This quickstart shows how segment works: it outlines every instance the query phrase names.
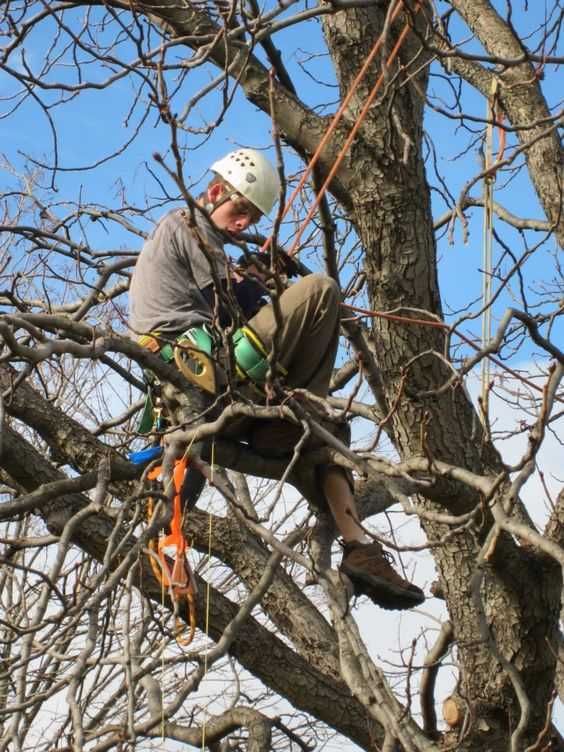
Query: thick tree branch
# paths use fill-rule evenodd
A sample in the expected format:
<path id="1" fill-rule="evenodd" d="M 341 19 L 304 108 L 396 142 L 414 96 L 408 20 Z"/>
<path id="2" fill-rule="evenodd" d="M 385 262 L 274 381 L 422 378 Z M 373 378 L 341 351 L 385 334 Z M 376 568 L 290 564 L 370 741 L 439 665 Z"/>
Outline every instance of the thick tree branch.
<path id="1" fill-rule="evenodd" d="M 233 641 L 230 652 L 243 666 L 256 675 L 267 685 L 286 696 L 295 705 L 325 720 L 330 725 L 363 746 L 368 744 L 371 733 L 379 735 L 373 724 L 366 722 L 365 710 L 348 696 L 348 691 L 333 676 L 324 676 L 253 619 L 249 617 L 245 627 Z M 63 476 L 46 461 L 21 437 L 5 425 L 2 463 L 10 468 L 10 474 L 30 493 L 43 484 L 62 480 Z M 104 511 L 83 520 L 73 533 L 72 541 L 98 561 L 105 562 L 107 542 L 114 534 L 114 522 Z M 213 588 L 208 603 L 204 602 L 207 584 L 200 578 L 197 611 L 202 629 L 207 606 L 210 614 L 210 636 L 216 641 L 220 639 L 226 626 L 236 615 L 238 607 Z M 41 516 L 52 533 L 60 533 L 70 519 L 89 504 L 88 499 L 73 493 L 42 506 Z M 159 605 L 162 601 L 161 585 L 151 578 L 145 567 L 141 591 Z M 110 568 L 118 566 L 125 560 L 121 556 L 119 561 L 110 559 Z M 128 546 L 129 551 L 135 545 L 132 537 Z M 181 615 L 187 619 L 186 613 L 181 610 Z M 167 598 L 166 607 L 172 607 Z"/>
<path id="2" fill-rule="evenodd" d="M 136 11 L 144 14 L 164 25 L 167 33 L 179 38 L 189 46 L 197 50 L 220 69 L 238 81 L 248 100 L 270 115 L 269 88 L 269 72 L 252 53 L 252 45 L 246 45 L 214 24 L 208 16 L 193 5 L 179 4 L 173 0 L 160 0 L 156 2 L 137 1 L 135 7 Z M 276 107 L 277 123 L 286 141 L 297 149 L 299 153 L 312 155 L 328 124 L 328 120 L 317 115 L 302 102 L 279 81 L 274 80 L 272 89 Z M 337 129 L 318 162 L 320 171 L 326 175 L 333 163 L 346 133 L 341 127 Z M 344 166 L 331 185 L 332 192 L 346 207 L 349 203 L 349 198 L 340 181 L 350 179 Z M 113 1 L 108 4 L 116 7 L 129 8 L 128 4 Z"/>
<path id="3" fill-rule="evenodd" d="M 560 244 L 564 246 L 564 173 L 562 149 L 556 129 L 545 133 L 541 140 L 537 140 L 551 116 L 540 87 L 538 76 L 532 64 L 525 62 L 519 65 L 509 67 L 498 76 L 500 104 L 511 122 L 530 126 L 517 133 L 523 146 L 531 145 L 525 152 L 531 179 Z M 453 0 L 452 4 L 464 19 L 490 54 L 505 58 L 522 58 L 526 53 L 526 49 L 511 27 L 504 21 L 488 0 Z M 490 97 L 490 90 L 482 91 L 485 97 Z M 478 85 L 479 81 L 474 77 L 473 84 Z"/>

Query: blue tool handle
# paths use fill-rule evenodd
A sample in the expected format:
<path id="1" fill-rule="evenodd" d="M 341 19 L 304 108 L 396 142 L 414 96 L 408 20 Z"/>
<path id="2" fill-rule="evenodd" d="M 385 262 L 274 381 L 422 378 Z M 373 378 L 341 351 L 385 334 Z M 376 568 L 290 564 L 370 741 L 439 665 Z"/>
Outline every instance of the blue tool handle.
<path id="1" fill-rule="evenodd" d="M 129 461 L 135 464 L 145 464 L 157 458 L 162 454 L 163 448 L 162 446 L 151 446 L 146 449 L 128 454 L 127 457 Z"/>

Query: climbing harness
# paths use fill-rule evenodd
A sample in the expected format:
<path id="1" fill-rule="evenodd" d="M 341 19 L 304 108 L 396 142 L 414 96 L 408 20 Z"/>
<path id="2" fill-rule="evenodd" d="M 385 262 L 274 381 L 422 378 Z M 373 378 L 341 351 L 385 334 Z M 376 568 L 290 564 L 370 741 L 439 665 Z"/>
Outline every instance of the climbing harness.
<path id="1" fill-rule="evenodd" d="M 214 337 L 208 326 L 204 324 L 198 327 L 192 327 L 180 335 L 173 344 L 166 342 L 161 345 L 160 334 L 157 332 L 139 337 L 138 344 L 156 354 L 158 353 L 163 360 L 168 363 L 174 360 L 178 368 L 187 380 L 214 396 L 217 392 L 216 371 L 212 356 L 214 341 Z"/>
<path id="2" fill-rule="evenodd" d="M 177 367 L 187 380 L 215 396 L 217 392 L 217 386 L 216 371 L 212 356 L 213 344 L 212 336 L 205 325 L 201 327 L 192 327 L 176 341 L 174 348 L 174 360 Z"/>
<path id="3" fill-rule="evenodd" d="M 142 336 L 137 340 L 140 345 L 159 355 L 167 363 L 174 361 L 180 371 L 189 382 L 215 396 L 218 391 L 219 378 L 214 352 L 217 348 L 217 338 L 207 323 L 189 329 L 178 337 L 174 343 L 163 343 L 158 332 Z M 263 385 L 271 364 L 268 358 L 268 352 L 258 336 L 247 326 L 243 326 L 235 332 L 232 338 L 235 370 L 237 377 L 244 382 L 248 381 L 257 386 Z M 146 374 L 150 387 L 138 432 L 146 435 L 154 425 L 155 398 L 151 391 L 155 391 L 156 381 L 150 374 Z M 276 363 L 276 371 L 283 376 L 288 372 L 282 365 Z"/>
<path id="4" fill-rule="evenodd" d="M 162 529 L 158 537 L 149 542 L 149 559 L 153 574 L 163 589 L 167 589 L 173 603 L 179 604 L 182 598 L 186 598 L 190 630 L 188 637 L 181 637 L 184 626 L 177 617 L 175 633 L 178 644 L 186 646 L 192 642 L 196 628 L 196 601 L 197 587 L 193 573 L 188 560 L 189 545 L 183 533 L 184 511 L 182 507 L 181 492 L 188 465 L 188 460 L 184 457 L 175 462 L 172 480 L 175 492 L 173 499 L 172 517 L 168 535 Z M 147 478 L 153 482 L 162 480 L 162 466 L 159 465 L 149 471 Z M 149 496 L 147 507 L 147 515 L 149 522 L 154 515 L 154 500 Z"/>

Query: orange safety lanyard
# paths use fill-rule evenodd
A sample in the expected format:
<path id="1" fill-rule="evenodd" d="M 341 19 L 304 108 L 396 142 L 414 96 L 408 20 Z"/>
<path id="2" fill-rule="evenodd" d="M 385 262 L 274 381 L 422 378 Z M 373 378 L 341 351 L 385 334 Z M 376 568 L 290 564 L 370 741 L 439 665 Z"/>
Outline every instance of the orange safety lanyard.
<path id="1" fill-rule="evenodd" d="M 183 533 L 182 528 L 183 517 L 181 499 L 181 491 L 187 468 L 187 460 L 184 458 L 175 462 L 173 477 L 175 492 L 173 503 L 173 514 L 171 522 L 171 534 L 169 537 L 176 543 L 179 553 L 184 553 L 187 547 L 186 540 Z"/>
<path id="2" fill-rule="evenodd" d="M 149 544 L 150 554 L 149 558 L 152 570 L 158 582 L 164 587 L 168 588 L 171 599 L 178 603 L 182 597 L 186 596 L 190 628 L 190 635 L 186 638 L 179 637 L 185 627 L 178 620 L 176 627 L 176 638 L 178 643 L 183 646 L 189 645 L 194 636 L 196 627 L 196 610 L 195 601 L 196 589 L 194 577 L 187 559 L 187 554 L 189 547 L 183 532 L 183 526 L 184 516 L 182 506 L 181 492 L 188 464 L 188 460 L 184 457 L 175 461 L 173 473 L 174 493 L 172 515 L 169 535 L 160 534 L 157 543 L 153 540 Z M 147 476 L 149 480 L 158 480 L 162 474 L 162 466 L 157 466 L 150 471 Z M 148 511 L 152 515 L 152 502 Z M 172 560 L 172 566 L 168 563 Z"/>

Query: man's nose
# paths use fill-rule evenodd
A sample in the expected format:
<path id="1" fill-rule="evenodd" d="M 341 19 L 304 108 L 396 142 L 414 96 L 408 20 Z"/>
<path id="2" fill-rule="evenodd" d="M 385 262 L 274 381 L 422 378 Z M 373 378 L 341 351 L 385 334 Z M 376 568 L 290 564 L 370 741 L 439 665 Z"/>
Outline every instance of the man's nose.
<path id="1" fill-rule="evenodd" d="M 251 224 L 250 219 L 250 217 L 246 216 L 242 217 L 239 217 L 236 221 L 236 227 L 238 231 L 243 231 L 247 229 L 250 225 Z"/>

